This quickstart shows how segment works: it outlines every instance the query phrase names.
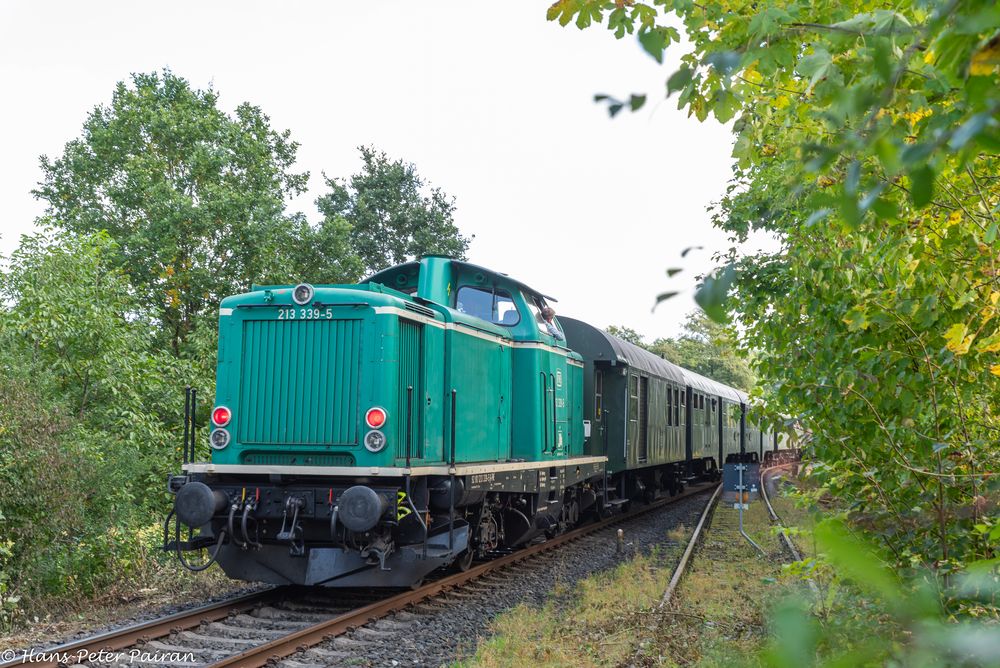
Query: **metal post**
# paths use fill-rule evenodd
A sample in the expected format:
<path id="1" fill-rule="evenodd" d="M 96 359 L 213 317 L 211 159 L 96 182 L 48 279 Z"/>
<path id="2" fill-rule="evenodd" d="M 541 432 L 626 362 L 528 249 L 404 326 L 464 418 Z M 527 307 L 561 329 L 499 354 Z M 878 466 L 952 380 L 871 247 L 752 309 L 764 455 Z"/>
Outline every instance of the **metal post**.
<path id="1" fill-rule="evenodd" d="M 738 477 L 738 494 L 739 496 L 737 505 L 739 513 L 739 530 L 742 536 L 761 553 L 762 556 L 767 556 L 765 551 L 745 532 L 743 524 L 744 496 L 745 487 L 743 483 L 743 474 L 746 464 L 741 462 L 737 465 Z"/>
<path id="2" fill-rule="evenodd" d="M 195 459 L 196 433 L 196 419 L 197 397 L 197 391 L 193 387 L 191 390 L 191 424 L 190 447 L 191 457 L 192 463 Z"/>
<path id="3" fill-rule="evenodd" d="M 189 433 L 190 423 L 190 394 L 191 390 L 190 386 L 186 386 L 185 391 L 183 440 L 183 464 L 186 464 L 190 462 L 189 455 L 189 445 L 190 437 Z"/>
<path id="4" fill-rule="evenodd" d="M 610 413 L 610 411 L 604 410 L 602 406 L 602 431 L 604 443 L 604 456 L 608 458 L 608 438 L 607 417 Z M 603 488 L 602 492 L 603 496 L 602 505 L 602 511 L 606 509 L 608 502 L 608 471 L 607 460 L 603 464 L 604 471 L 603 480 Z"/>

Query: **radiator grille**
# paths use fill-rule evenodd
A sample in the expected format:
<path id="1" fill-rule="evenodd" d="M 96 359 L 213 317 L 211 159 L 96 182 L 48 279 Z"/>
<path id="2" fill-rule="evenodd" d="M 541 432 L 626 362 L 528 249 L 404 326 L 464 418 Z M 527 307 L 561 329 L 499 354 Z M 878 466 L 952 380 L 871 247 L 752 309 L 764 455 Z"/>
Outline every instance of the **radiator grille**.
<path id="1" fill-rule="evenodd" d="M 358 440 L 358 385 L 361 339 L 361 319 L 305 321 L 250 320 L 244 322 L 241 388 L 238 419 L 238 441 L 244 444 L 293 445 L 355 445 Z"/>
<path id="2" fill-rule="evenodd" d="M 405 459 L 407 443 L 408 388 L 412 386 L 412 432 L 411 459 L 422 459 L 421 417 L 422 413 L 421 356 L 422 325 L 400 318 L 399 355 L 399 369 L 398 422 L 396 456 Z"/>

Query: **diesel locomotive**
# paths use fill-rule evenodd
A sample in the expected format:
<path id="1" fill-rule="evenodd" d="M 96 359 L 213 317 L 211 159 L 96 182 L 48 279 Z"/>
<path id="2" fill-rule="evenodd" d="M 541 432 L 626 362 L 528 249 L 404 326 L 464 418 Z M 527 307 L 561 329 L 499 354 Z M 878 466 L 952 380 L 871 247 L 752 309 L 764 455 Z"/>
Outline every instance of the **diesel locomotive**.
<path id="1" fill-rule="evenodd" d="M 743 453 L 755 457 L 778 447 L 777 438 L 748 422 L 746 394 L 696 374 L 576 319 L 553 317 L 552 298 L 504 274 L 448 257 L 431 256 L 386 269 L 355 285 L 255 286 L 250 292 L 225 298 L 220 305 L 217 383 L 209 436 L 210 460 L 196 461 L 194 443 L 186 441 L 182 473 L 168 478 L 175 504 L 164 526 L 164 545 L 192 570 L 217 562 L 231 578 L 262 582 L 336 587 L 411 586 L 443 566 L 462 567 L 574 526 L 589 516 L 604 516 L 629 503 L 678 492 L 693 479 L 715 479 L 725 458 Z M 184 555 L 207 549 L 208 562 L 194 567 Z"/>

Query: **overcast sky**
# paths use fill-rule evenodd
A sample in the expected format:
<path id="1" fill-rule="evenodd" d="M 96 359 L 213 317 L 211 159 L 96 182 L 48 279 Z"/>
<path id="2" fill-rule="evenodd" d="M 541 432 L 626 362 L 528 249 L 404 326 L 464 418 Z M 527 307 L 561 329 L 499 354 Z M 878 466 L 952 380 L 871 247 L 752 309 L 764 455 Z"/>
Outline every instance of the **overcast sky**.
<path id="1" fill-rule="evenodd" d="M 712 251 L 727 247 L 724 235 L 712 228 L 705 207 L 721 196 L 731 172 L 729 130 L 711 120 L 702 125 L 659 95 L 681 52 L 660 67 L 630 37 L 618 42 L 602 26 L 583 31 L 545 21 L 546 2 L 477 3 L 462 1 L 320 3 L 292 2 L 12 2 L 0 3 L 0 74 L 7 101 L 1 106 L 2 156 L 0 163 L 0 253 L 9 254 L 43 208 L 29 193 L 39 179 L 38 155 L 58 155 L 66 141 L 78 136 L 88 111 L 109 102 L 114 85 L 134 72 L 169 68 L 198 87 L 214 86 L 228 112 L 245 100 L 261 107 L 277 129 L 290 129 L 300 146 L 298 169 L 311 172 L 310 192 L 290 205 L 317 220 L 313 200 L 323 192 L 322 173 L 346 177 L 360 166 L 356 146 L 368 143 L 414 163 L 425 179 L 456 197 L 459 230 L 474 237 L 469 260 L 509 274 L 558 299 L 557 311 L 601 325 L 618 324 L 634 327 L 649 339 L 676 334 L 692 303 L 694 276 L 710 267 Z M 609 120 L 605 108 L 592 102 L 594 93 L 625 94 L 651 92 L 651 101 L 639 112 Z M 656 293 L 680 289 L 682 294 L 650 312 Z M 707 249 L 680 259 L 681 250 L 695 244 Z M 664 270 L 677 265 L 686 271 L 668 280 Z"/>

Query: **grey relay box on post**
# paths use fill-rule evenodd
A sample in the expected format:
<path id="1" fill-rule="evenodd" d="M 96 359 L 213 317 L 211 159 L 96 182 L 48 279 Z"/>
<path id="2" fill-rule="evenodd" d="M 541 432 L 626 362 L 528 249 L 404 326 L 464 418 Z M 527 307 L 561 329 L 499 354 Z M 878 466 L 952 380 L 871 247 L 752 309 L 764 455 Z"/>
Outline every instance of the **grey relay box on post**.
<path id="1" fill-rule="evenodd" d="M 759 499 L 759 486 L 760 464 L 756 462 L 746 463 L 735 462 L 723 464 L 723 502 L 738 502 L 742 494 L 743 503 Z M 742 488 L 740 487 L 742 478 Z"/>

